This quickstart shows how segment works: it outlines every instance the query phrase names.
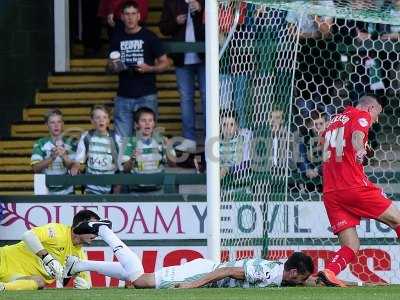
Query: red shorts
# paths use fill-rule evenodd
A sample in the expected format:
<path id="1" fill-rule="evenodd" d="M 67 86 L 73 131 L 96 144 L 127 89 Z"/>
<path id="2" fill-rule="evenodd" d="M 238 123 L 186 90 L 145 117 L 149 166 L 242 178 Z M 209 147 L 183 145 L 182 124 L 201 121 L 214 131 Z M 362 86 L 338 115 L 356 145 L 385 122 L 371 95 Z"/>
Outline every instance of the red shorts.
<path id="1" fill-rule="evenodd" d="M 337 234 L 345 229 L 353 227 L 360 224 L 361 217 L 362 218 L 376 219 L 391 205 L 392 201 L 388 199 L 381 189 L 373 186 L 367 186 L 353 189 L 324 193 L 323 198 L 326 211 L 334 234 Z"/>

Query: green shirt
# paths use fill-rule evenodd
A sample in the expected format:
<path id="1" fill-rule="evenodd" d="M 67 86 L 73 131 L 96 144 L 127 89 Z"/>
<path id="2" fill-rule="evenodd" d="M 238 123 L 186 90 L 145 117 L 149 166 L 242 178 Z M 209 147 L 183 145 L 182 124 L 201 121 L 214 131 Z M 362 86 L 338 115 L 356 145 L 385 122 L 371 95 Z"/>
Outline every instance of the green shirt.
<path id="1" fill-rule="evenodd" d="M 32 152 L 31 161 L 31 166 L 36 164 L 51 157 L 52 151 L 56 146 L 52 138 L 49 136 L 38 139 L 34 144 Z M 62 158 L 58 156 L 47 168 L 41 172 L 47 175 L 64 175 L 68 174 L 68 170 L 65 166 Z M 70 138 L 62 137 L 62 146 L 66 149 L 69 159 L 73 160 L 75 156 L 76 148 L 76 144 L 74 139 Z M 72 186 L 65 187 L 61 186 L 48 186 L 50 194 L 70 194 L 74 192 L 74 190 Z"/>
<path id="2" fill-rule="evenodd" d="M 151 138 L 133 137 L 129 138 L 120 161 L 124 163 L 130 160 L 133 155 L 134 157 L 133 166 L 131 172 L 137 174 L 151 174 L 163 172 L 166 161 L 166 149 L 165 138 L 159 134 L 154 134 Z M 157 189 L 160 187 L 156 185 L 144 185 L 135 185 L 134 188 L 141 189 Z"/>

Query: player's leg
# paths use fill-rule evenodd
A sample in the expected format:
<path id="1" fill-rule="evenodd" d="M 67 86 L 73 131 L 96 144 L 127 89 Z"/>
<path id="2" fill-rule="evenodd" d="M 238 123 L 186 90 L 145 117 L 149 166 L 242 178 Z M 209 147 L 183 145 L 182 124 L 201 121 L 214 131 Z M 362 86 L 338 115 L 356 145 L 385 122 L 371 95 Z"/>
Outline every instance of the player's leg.
<path id="1" fill-rule="evenodd" d="M 9 291 L 28 290 L 34 290 L 41 289 L 46 286 L 45 285 L 45 280 L 40 276 L 25 276 L 9 282 L 0 283 L 0 291 Z"/>
<path id="2" fill-rule="evenodd" d="M 64 278 L 68 278 L 77 274 L 78 273 L 88 271 L 94 271 L 110 277 L 116 278 L 120 280 L 128 280 L 128 274 L 119 262 L 91 261 L 93 260 L 82 260 L 75 256 L 69 256 L 66 261 L 65 265 Z"/>
<path id="3" fill-rule="evenodd" d="M 342 231 L 338 233 L 338 236 L 341 247 L 335 254 L 330 262 L 327 266 L 327 269 L 330 269 L 336 275 L 346 268 L 346 266 L 350 263 L 356 258 L 356 254 L 359 250 L 360 244 L 357 232 L 355 227 L 350 227 L 352 228 L 347 228 Z"/>
<path id="4" fill-rule="evenodd" d="M 335 276 L 343 270 L 356 258 L 356 254 L 359 248 L 359 240 L 355 226 L 359 224 L 360 220 L 360 217 L 348 210 L 343 208 L 346 204 L 346 198 L 344 198 L 342 194 L 334 193 L 328 193 L 324 195 L 324 203 L 329 220 L 334 233 L 338 235 L 341 246 L 339 250 L 335 252 L 334 256 L 326 266 L 324 270 L 319 272 L 318 275 L 319 281 L 321 281 L 328 286 L 346 286 Z"/>
<path id="5" fill-rule="evenodd" d="M 398 238 L 400 238 L 400 210 L 392 203 L 377 219 L 382 222 L 386 224 L 396 231 L 396 233 Z"/>
<path id="6" fill-rule="evenodd" d="M 114 254 L 117 258 L 119 262 L 106 262 L 82 260 L 72 256 L 68 257 L 64 270 L 64 277 L 67 278 L 77 273 L 84 271 L 96 271 L 108 276 L 117 278 L 123 280 L 128 280 L 133 281 L 143 274 L 144 272 L 142 264 L 138 256 L 125 245 L 108 226 L 110 226 L 109 222 L 100 221 L 98 222 L 89 222 L 91 227 L 95 228 L 96 227 L 98 235 L 112 248 Z M 85 225 L 80 224 L 80 229 L 85 230 Z"/>
<path id="7" fill-rule="evenodd" d="M 134 281 L 145 272 L 143 268 L 142 263 L 137 254 L 130 250 L 125 243 L 123 243 L 111 229 L 106 226 L 101 226 L 99 229 L 99 235 L 112 249 L 114 254 L 117 258 L 119 263 L 120 263 L 125 271 L 128 275 L 127 280 Z"/>
<path id="8" fill-rule="evenodd" d="M 352 228 L 347 228 L 340 232 L 338 235 L 341 247 L 334 255 L 330 261 L 326 266 L 324 270 L 318 272 L 317 276 L 319 281 L 323 282 L 327 286 L 334 286 L 345 287 L 346 285 L 340 280 L 335 277 L 346 268 L 348 264 L 355 260 L 357 252 L 359 248 L 359 239 L 355 227 L 350 227 Z"/>

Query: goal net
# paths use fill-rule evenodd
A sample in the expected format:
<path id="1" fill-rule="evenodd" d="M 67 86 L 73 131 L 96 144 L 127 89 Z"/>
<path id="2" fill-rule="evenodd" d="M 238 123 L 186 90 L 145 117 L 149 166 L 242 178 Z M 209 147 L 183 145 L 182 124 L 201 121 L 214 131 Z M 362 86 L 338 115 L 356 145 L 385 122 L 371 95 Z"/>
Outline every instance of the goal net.
<path id="1" fill-rule="evenodd" d="M 393 200 L 398 200 L 399 185 L 400 113 L 398 94 L 400 90 L 400 1 L 259 1 L 218 0 L 220 60 L 219 72 L 220 94 L 221 238 L 222 259 L 262 256 L 274 259 L 283 259 L 295 251 L 301 250 L 311 255 L 320 270 L 339 246 L 336 236 L 332 234 L 321 198 L 321 150 L 317 140 L 332 115 L 342 111 L 345 106 L 355 104 L 363 94 L 372 93 L 380 96 L 385 105 L 379 124 L 374 125 L 369 135 L 369 142 L 375 152 L 374 158 L 370 159 L 366 170 L 371 180 L 378 183 Z M 343 279 L 379 282 L 397 282 L 395 273 L 399 271 L 399 250 L 394 233 L 384 225 L 368 220 L 362 220 L 358 229 L 361 240 L 361 248 L 357 260 L 341 275 Z"/>

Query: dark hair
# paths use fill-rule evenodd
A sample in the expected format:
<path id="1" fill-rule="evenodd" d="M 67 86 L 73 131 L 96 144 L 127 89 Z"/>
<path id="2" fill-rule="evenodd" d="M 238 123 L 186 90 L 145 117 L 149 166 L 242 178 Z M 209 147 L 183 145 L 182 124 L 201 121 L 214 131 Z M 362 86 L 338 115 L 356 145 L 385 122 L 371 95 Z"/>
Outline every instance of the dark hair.
<path id="1" fill-rule="evenodd" d="M 47 123 L 49 121 L 50 117 L 54 116 L 55 115 L 60 116 L 62 119 L 63 115 L 62 112 L 60 112 L 62 111 L 56 108 L 53 109 L 49 109 L 51 110 L 47 111 L 44 117 L 45 122 Z"/>
<path id="2" fill-rule="evenodd" d="M 80 210 L 73 218 L 72 227 L 76 227 L 78 225 L 82 222 L 91 220 L 92 219 L 100 220 L 100 217 L 94 212 L 90 210 Z"/>
<path id="3" fill-rule="evenodd" d="M 132 7 L 138 10 L 139 10 L 139 6 L 137 2 L 135 1 L 129 0 L 131 1 L 126 1 L 121 5 L 121 9 L 122 13 L 125 9 Z"/>
<path id="4" fill-rule="evenodd" d="M 109 116 L 111 115 L 109 108 L 103 105 L 94 105 L 92 108 L 90 113 L 91 119 L 93 119 L 94 113 L 96 110 L 100 110 L 104 112 Z"/>
<path id="5" fill-rule="evenodd" d="M 223 118 L 232 118 L 236 120 L 237 120 L 237 113 L 233 110 L 232 110 L 225 109 L 220 112 L 220 116 L 221 120 Z"/>
<path id="6" fill-rule="evenodd" d="M 152 114 L 153 117 L 155 122 L 156 122 L 156 116 L 155 112 L 151 109 L 147 107 L 141 107 L 135 112 L 134 119 L 135 123 L 138 123 L 140 118 L 142 114 L 149 113 L 147 114 Z"/>
<path id="7" fill-rule="evenodd" d="M 288 259 L 285 263 L 283 268 L 287 271 L 292 269 L 296 269 L 299 274 L 310 274 L 314 273 L 314 265 L 312 260 L 311 257 L 301 252 L 294 252 Z"/>

